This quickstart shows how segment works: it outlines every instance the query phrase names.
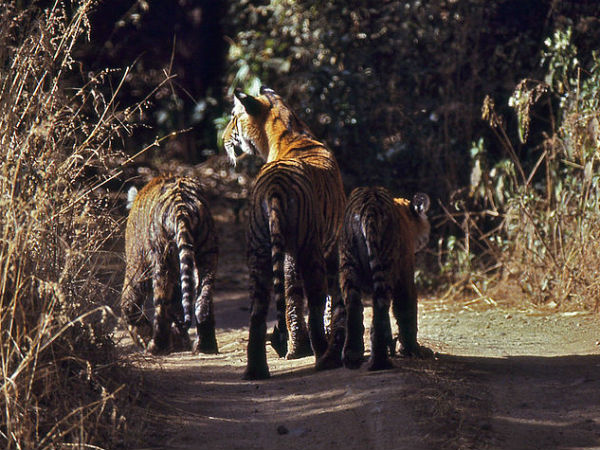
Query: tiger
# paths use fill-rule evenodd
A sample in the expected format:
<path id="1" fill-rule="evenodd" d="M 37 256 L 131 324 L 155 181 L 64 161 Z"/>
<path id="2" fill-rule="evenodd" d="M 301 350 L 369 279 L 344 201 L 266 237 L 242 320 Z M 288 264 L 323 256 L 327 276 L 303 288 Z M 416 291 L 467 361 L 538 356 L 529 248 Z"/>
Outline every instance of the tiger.
<path id="1" fill-rule="evenodd" d="M 187 350 L 191 348 L 194 353 L 218 353 L 212 295 L 218 256 L 218 241 L 212 216 L 199 182 L 195 178 L 164 175 L 153 179 L 140 190 L 132 201 L 130 193 L 131 208 L 128 215 L 125 236 L 125 252 L 126 266 L 120 307 L 134 341 L 152 354 L 167 354 L 173 351 Z M 192 314 L 196 319 L 197 338 L 192 349 L 188 334 L 188 330 L 192 324 Z M 145 300 L 152 298 L 154 309 L 152 324 L 144 308 Z"/>
<path id="2" fill-rule="evenodd" d="M 431 351 L 417 343 L 417 295 L 414 280 L 415 254 L 427 244 L 430 232 L 430 224 L 426 214 L 431 201 L 426 193 L 416 193 L 411 200 L 395 197 L 384 187 L 358 187 L 351 192 L 346 206 L 339 244 L 340 260 L 340 284 L 346 310 L 346 335 L 342 355 L 343 366 L 355 370 L 362 365 L 364 353 L 362 292 L 372 294 L 373 316 L 371 330 L 371 355 L 367 370 L 381 370 L 393 367 L 388 355 L 388 349 L 393 356 L 396 342 L 392 339 L 389 311 L 391 302 L 398 329 L 403 356 L 426 357 L 431 355 Z"/>
<path id="3" fill-rule="evenodd" d="M 309 128 L 272 89 L 262 86 L 258 96 L 249 95 L 239 90 L 235 90 L 232 117 L 223 134 L 223 145 L 233 165 L 236 161 L 238 153 L 255 155 L 266 161 L 256 177 L 250 194 L 247 233 L 247 251 L 250 280 L 251 310 L 245 379 L 261 379 L 270 377 L 266 357 L 266 318 L 272 290 L 277 310 L 277 323 L 270 342 L 281 358 L 286 355 L 290 359 L 315 354 L 315 368 L 321 370 L 341 366 L 341 348 L 343 341 L 344 316 L 338 281 L 338 261 L 337 242 L 346 199 L 339 167 L 333 154 L 326 145 L 317 139 Z M 332 323 L 328 339 L 325 334 L 323 313 L 328 292 L 332 299 Z M 303 301 L 306 295 L 309 311 L 308 328 L 303 315 Z M 342 341 L 338 347 L 328 344 Z"/>

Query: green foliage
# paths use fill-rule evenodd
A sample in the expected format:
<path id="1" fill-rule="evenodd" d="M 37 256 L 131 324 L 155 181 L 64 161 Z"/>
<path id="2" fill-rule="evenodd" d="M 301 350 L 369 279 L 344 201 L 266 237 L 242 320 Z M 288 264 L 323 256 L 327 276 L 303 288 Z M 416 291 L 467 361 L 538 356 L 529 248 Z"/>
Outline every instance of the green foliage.
<path id="1" fill-rule="evenodd" d="M 571 2 L 528 2 L 509 0 L 503 2 L 434 0 L 376 1 L 238 0 L 231 2 L 226 25 L 230 37 L 229 68 L 226 78 L 229 95 L 236 86 L 255 94 L 262 83 L 279 91 L 319 136 L 331 146 L 338 159 L 347 188 L 369 184 L 382 184 L 399 193 L 425 190 L 434 200 L 433 215 L 444 209 L 445 220 L 438 221 L 433 241 L 438 242 L 437 267 L 447 283 L 487 279 L 476 272 L 501 266 L 520 231 L 530 233 L 531 248 L 546 250 L 522 211 L 523 207 L 547 209 L 556 199 L 556 191 L 573 188 L 565 177 L 575 163 L 593 174 L 593 165 L 573 157 L 583 145 L 591 152 L 596 144 L 589 131 L 598 125 L 593 119 L 582 122 L 582 106 L 593 111 L 595 70 L 586 51 L 579 55 L 572 40 L 583 43 L 585 49 L 595 42 L 594 26 L 599 7 Z M 427 262 L 430 272 L 435 264 L 432 251 Z M 479 120 L 482 100 L 484 104 L 484 121 Z M 578 67 L 585 60 L 589 73 Z M 562 25 L 572 23 L 574 32 Z"/>
<path id="2" fill-rule="evenodd" d="M 529 152 L 539 152 L 532 155 L 531 161 L 519 159 L 515 150 L 504 129 L 504 122 L 488 103 L 483 111 L 505 147 L 507 158 L 488 168 L 488 156 L 482 139 L 472 149 L 471 193 L 477 204 L 485 208 L 482 214 L 499 219 L 495 243 L 491 244 L 485 234 L 481 239 L 510 278 L 514 279 L 525 295 L 534 302 L 556 305 L 567 303 L 597 307 L 598 289 L 598 270 L 600 266 L 600 187 L 598 171 L 598 150 L 600 143 L 598 103 L 600 99 L 600 61 L 596 52 L 592 52 L 591 67 L 585 71 L 580 65 L 577 50 L 571 41 L 571 30 L 555 31 L 552 38 L 546 39 L 541 61 L 547 73 L 542 83 L 527 79 L 518 84 L 509 102 L 517 114 L 520 141 L 526 142 L 533 112 L 539 102 L 546 106 L 541 112 L 553 118 L 551 131 L 539 142 L 532 143 Z M 556 113 L 552 105 L 558 105 Z"/>
<path id="3" fill-rule="evenodd" d="M 548 37 L 544 42 L 545 47 L 542 52 L 542 58 L 541 62 L 546 65 L 547 69 L 544 81 L 547 85 L 551 86 L 552 90 L 560 95 L 564 94 L 571 87 L 577 84 L 577 68 L 579 64 L 576 47 L 572 45 L 572 29 L 568 28 L 565 30 L 556 30 L 552 37 Z"/>
<path id="4" fill-rule="evenodd" d="M 501 20 L 500 16 L 514 16 L 513 12 L 504 5 L 477 0 L 461 2 L 442 0 L 424 2 L 419 0 L 383 2 L 373 0 L 350 2 L 339 0 L 273 0 L 261 3 L 239 0 L 231 3 L 228 19 L 231 40 L 228 58 L 230 63 L 227 83 L 229 95 L 236 86 L 255 94 L 259 85 L 265 84 L 280 92 L 319 136 L 332 147 L 340 163 L 347 187 L 376 183 L 385 185 L 399 192 L 427 191 L 433 198 L 447 199 L 452 191 L 467 182 L 469 157 L 464 152 L 476 129 L 484 125 L 478 121 L 477 111 L 483 88 L 495 90 L 516 81 L 519 73 L 527 69 L 535 44 L 530 24 L 544 18 L 539 9 L 522 8 L 526 13 L 517 16 L 522 23 Z M 516 35 L 505 23 L 511 23 L 521 32 Z"/>

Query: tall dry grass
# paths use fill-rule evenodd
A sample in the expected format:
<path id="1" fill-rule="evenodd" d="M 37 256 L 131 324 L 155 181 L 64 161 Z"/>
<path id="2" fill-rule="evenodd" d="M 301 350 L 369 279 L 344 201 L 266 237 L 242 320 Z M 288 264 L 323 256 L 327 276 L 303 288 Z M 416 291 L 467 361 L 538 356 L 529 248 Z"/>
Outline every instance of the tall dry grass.
<path id="1" fill-rule="evenodd" d="M 519 142 L 515 143 L 509 136 L 507 120 L 498 113 L 491 98 L 486 97 L 481 115 L 491 126 L 506 155 L 504 159 L 492 165 L 482 138 L 471 150 L 473 161 L 469 199 L 477 208 L 465 206 L 468 201 L 463 201 L 461 210 L 449 216 L 465 232 L 460 241 L 452 241 L 456 264 L 451 267 L 462 267 L 463 277 L 460 285 L 472 289 L 479 299 L 495 304 L 493 297 L 511 299 L 516 303 L 528 303 L 554 308 L 600 310 L 600 104 L 600 55 L 594 51 L 589 55 L 580 55 L 571 38 L 571 31 L 558 30 L 546 39 L 541 59 L 547 73 L 543 80 L 524 79 L 517 86 L 508 103 L 516 112 Z M 538 126 L 537 137 L 528 136 L 533 125 Z M 588 60 L 588 67 L 582 67 L 581 59 Z"/>
<path id="2" fill-rule="evenodd" d="M 128 424 L 121 409 L 126 405 L 125 371 L 117 362 L 114 346 L 109 336 L 111 310 L 105 306 L 112 296 L 97 258 L 119 227 L 110 211 L 111 202 L 103 186 L 114 171 L 119 154 L 112 146 L 119 134 L 128 131 L 111 98 L 105 98 L 97 88 L 105 82 L 106 73 L 82 76 L 73 57 L 74 46 L 90 31 L 87 18 L 92 2 L 82 0 L 70 3 L 57 2 L 44 12 L 33 6 L 25 8 L 5 2 L 0 10 L 0 368 L 0 449 L 113 448 L 124 445 Z"/>

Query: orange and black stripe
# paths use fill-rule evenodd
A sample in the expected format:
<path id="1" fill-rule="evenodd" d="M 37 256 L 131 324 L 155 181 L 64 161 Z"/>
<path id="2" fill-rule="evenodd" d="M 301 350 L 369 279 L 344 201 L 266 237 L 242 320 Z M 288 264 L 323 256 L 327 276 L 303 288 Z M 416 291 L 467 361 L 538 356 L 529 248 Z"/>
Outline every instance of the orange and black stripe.
<path id="1" fill-rule="evenodd" d="M 146 298 L 153 298 L 155 313 L 152 335 L 153 345 L 158 347 L 161 352 L 168 344 L 171 323 L 176 325 L 179 333 L 186 336 L 195 316 L 198 327 L 206 328 L 207 337 L 215 351 L 213 307 L 210 295 L 218 254 L 218 247 L 214 223 L 200 184 L 197 180 L 189 177 L 160 176 L 148 183 L 137 195 L 133 201 L 126 228 L 126 270 L 122 301 L 122 308 L 128 323 L 134 325 L 140 322 L 140 315 Z"/>
<path id="2" fill-rule="evenodd" d="M 223 134 L 224 146 L 231 160 L 235 163 L 237 150 L 262 157 L 266 163 L 257 176 L 251 194 L 247 239 L 251 287 L 252 310 L 246 378 L 260 378 L 268 376 L 264 346 L 264 322 L 268 305 L 269 290 L 273 290 L 278 312 L 278 324 L 273 334 L 271 343 L 281 356 L 286 355 L 290 358 L 304 356 L 314 350 L 317 357 L 323 357 L 327 346 L 323 334 L 323 307 L 327 293 L 337 299 L 337 305 L 341 305 L 337 277 L 337 241 L 345 204 L 345 195 L 338 165 L 332 152 L 320 141 L 275 92 L 267 88 L 261 88 L 261 95 L 255 97 L 236 91 L 233 116 Z M 306 295 L 310 311 L 308 331 L 304 320 L 302 290 Z"/>
<path id="3" fill-rule="evenodd" d="M 373 318 L 370 369 L 374 370 L 392 367 L 386 352 L 394 353 L 395 349 L 389 317 L 389 309 L 391 303 L 399 329 L 401 342 L 406 353 L 418 352 L 419 347 L 416 340 L 417 330 L 417 299 L 414 284 L 414 255 L 428 239 L 430 227 L 425 214 L 429 206 L 429 197 L 425 194 L 416 194 L 412 201 L 394 197 L 384 188 L 380 187 L 357 188 L 351 193 L 345 213 L 340 240 L 340 282 L 347 313 L 347 335 L 343 353 L 344 364 L 350 368 L 359 368 L 364 353 L 361 292 L 371 293 L 373 298 Z"/>

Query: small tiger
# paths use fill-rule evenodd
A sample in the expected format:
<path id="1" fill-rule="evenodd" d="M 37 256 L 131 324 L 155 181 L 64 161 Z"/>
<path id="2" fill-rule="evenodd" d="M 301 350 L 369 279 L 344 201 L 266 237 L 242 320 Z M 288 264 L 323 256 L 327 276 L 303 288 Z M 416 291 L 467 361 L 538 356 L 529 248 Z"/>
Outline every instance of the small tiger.
<path id="1" fill-rule="evenodd" d="M 417 343 L 417 296 L 414 280 L 415 253 L 424 247 L 429 239 L 430 225 L 426 215 L 430 202 L 429 197 L 422 193 L 415 194 L 411 201 L 401 198 L 393 198 L 389 191 L 382 187 L 363 187 L 354 189 L 349 197 L 340 238 L 340 284 L 346 308 L 346 337 L 342 357 L 344 366 L 353 369 L 360 367 L 363 361 L 364 347 L 363 305 L 361 299 L 361 292 L 371 293 L 373 298 L 373 318 L 371 332 L 371 355 L 368 370 L 378 370 L 391 368 L 392 364 L 388 357 L 388 345 L 393 355 L 395 344 L 392 337 L 389 313 L 390 303 L 398 326 L 403 355 L 422 357 L 428 356 L 431 352 Z"/>
<path id="2" fill-rule="evenodd" d="M 213 219 L 198 181 L 190 177 L 160 176 L 150 181 L 132 200 L 130 194 L 131 209 L 128 217 L 125 236 L 126 268 L 121 300 L 121 309 L 134 339 L 153 354 L 162 354 L 191 348 L 188 333 L 194 313 L 197 325 L 197 338 L 193 348 L 194 353 L 217 353 L 212 295 L 213 285 L 218 257 L 218 243 Z M 144 310 L 144 304 L 147 298 L 152 298 L 154 307 L 154 317 L 152 325 Z"/>
<path id="3" fill-rule="evenodd" d="M 338 263 L 337 240 L 342 221 L 345 198 L 341 176 L 335 157 L 323 143 L 317 140 L 309 129 L 272 89 L 262 87 L 257 98 L 236 90 L 232 117 L 223 134 L 224 147 L 235 165 L 237 150 L 258 156 L 266 161 L 257 176 L 250 195 L 247 239 L 250 276 L 250 293 L 252 304 L 248 350 L 248 361 L 244 379 L 259 379 L 269 377 L 265 348 L 266 332 L 266 319 L 272 287 L 277 307 L 278 321 L 271 342 L 280 356 L 285 356 L 288 346 L 288 328 L 290 337 L 290 350 L 287 355 L 289 359 L 311 354 L 311 346 L 317 359 L 317 370 L 341 365 L 341 346 L 343 342 L 343 309 L 337 276 Z M 339 355 L 332 353 L 325 354 L 328 346 L 325 334 L 323 316 L 327 291 L 334 299 L 334 323 L 342 325 L 332 329 L 330 341 L 341 336 Z M 303 300 L 306 294 L 309 311 L 308 332 L 303 315 Z"/>

